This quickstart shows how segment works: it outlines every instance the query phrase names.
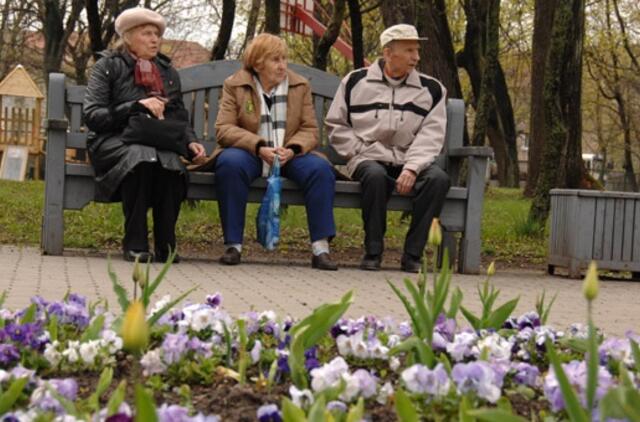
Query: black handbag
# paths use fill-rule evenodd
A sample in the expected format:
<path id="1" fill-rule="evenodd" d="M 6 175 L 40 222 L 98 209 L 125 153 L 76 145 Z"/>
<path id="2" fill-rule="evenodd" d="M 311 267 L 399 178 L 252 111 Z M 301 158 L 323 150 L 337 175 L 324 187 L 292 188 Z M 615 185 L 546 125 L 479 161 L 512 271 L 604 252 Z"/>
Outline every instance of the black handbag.
<path id="1" fill-rule="evenodd" d="M 136 104 L 132 108 L 128 122 L 121 136 L 122 142 L 129 144 L 140 144 L 154 147 L 159 150 L 166 150 L 175 152 L 180 155 L 185 157 L 189 156 L 185 139 L 185 135 L 188 121 L 180 119 L 168 118 L 161 120 L 152 115 L 144 106 Z"/>

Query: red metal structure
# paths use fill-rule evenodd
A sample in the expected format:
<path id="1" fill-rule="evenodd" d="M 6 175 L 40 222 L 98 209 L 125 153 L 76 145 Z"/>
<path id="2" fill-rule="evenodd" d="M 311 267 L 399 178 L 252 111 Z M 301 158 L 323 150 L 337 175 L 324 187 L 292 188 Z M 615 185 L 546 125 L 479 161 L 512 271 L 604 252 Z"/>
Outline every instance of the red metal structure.
<path id="1" fill-rule="evenodd" d="M 326 30 L 326 26 L 314 15 L 314 8 L 322 18 L 328 20 L 330 16 L 318 0 L 283 0 L 281 3 L 281 29 L 285 31 L 302 35 L 310 35 L 315 34 L 321 37 Z M 347 26 L 343 25 L 341 35 L 333 45 L 339 52 L 351 61 L 353 61 L 353 51 L 350 42 L 351 35 Z M 370 64 L 365 58 L 365 66 Z"/>

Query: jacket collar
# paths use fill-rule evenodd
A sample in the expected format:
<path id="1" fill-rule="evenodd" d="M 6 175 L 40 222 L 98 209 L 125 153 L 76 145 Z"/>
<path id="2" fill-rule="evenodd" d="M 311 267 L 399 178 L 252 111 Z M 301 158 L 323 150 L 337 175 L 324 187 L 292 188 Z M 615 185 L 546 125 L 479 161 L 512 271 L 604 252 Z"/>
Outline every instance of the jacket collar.
<path id="1" fill-rule="evenodd" d="M 369 66 L 366 77 L 368 80 L 382 82 L 387 83 L 383 72 L 384 64 L 384 58 L 378 58 L 374 63 Z M 420 76 L 417 70 L 413 69 L 409 74 L 404 82 L 404 84 L 415 87 L 421 88 Z"/>
<path id="2" fill-rule="evenodd" d="M 229 83 L 233 86 L 249 86 L 256 90 L 255 80 L 254 82 L 253 73 L 243 68 L 229 78 Z M 289 69 L 287 69 L 288 79 L 288 83 L 289 87 L 300 85 L 307 83 L 306 79 Z"/>
<path id="3" fill-rule="evenodd" d="M 102 57 L 116 56 L 120 56 L 125 62 L 129 67 L 134 67 L 136 62 L 136 61 L 127 50 L 105 50 L 98 54 Z M 163 66 L 161 67 L 167 68 L 171 66 L 171 59 L 162 53 L 158 53 L 154 60 L 156 64 Z"/>

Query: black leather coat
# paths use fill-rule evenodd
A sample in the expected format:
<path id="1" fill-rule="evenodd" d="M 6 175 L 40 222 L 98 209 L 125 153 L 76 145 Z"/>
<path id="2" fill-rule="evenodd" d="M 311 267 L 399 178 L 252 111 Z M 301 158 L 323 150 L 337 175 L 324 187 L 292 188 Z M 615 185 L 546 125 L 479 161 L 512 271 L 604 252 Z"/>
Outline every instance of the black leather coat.
<path id="1" fill-rule="evenodd" d="M 83 109 L 84 122 L 91 132 L 88 137 L 87 146 L 91 162 L 95 170 L 97 186 L 96 199 L 104 201 L 118 200 L 118 187 L 126 175 L 137 165 L 142 162 L 159 162 L 165 169 L 179 172 L 185 176 L 185 183 L 187 174 L 185 166 L 175 152 L 159 150 L 149 146 L 138 144 L 126 144 L 121 141 L 120 136 L 127 124 L 131 107 L 135 102 L 148 97 L 143 87 L 135 85 L 134 71 L 136 60 L 124 51 L 108 51 L 101 53 L 102 57 L 94 65 L 87 87 Z M 154 60 L 164 81 L 165 94 L 169 101 L 165 109 L 165 118 L 189 119 L 183 104 L 179 75 L 166 56 L 159 54 Z M 187 145 L 197 141 L 191 126 L 187 125 L 184 141 Z M 176 111 L 173 117 L 170 110 Z"/>

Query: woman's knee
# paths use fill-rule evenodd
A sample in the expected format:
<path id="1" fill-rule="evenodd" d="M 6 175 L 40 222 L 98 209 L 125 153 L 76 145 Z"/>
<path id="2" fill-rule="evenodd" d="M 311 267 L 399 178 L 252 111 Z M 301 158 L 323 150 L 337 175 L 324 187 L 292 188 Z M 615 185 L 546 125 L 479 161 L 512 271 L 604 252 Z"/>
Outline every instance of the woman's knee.
<path id="1" fill-rule="evenodd" d="M 215 168 L 215 172 L 221 174 L 239 175 L 248 172 L 252 167 L 256 166 L 256 158 L 248 152 L 242 149 L 236 148 L 226 148 L 216 157 Z"/>

